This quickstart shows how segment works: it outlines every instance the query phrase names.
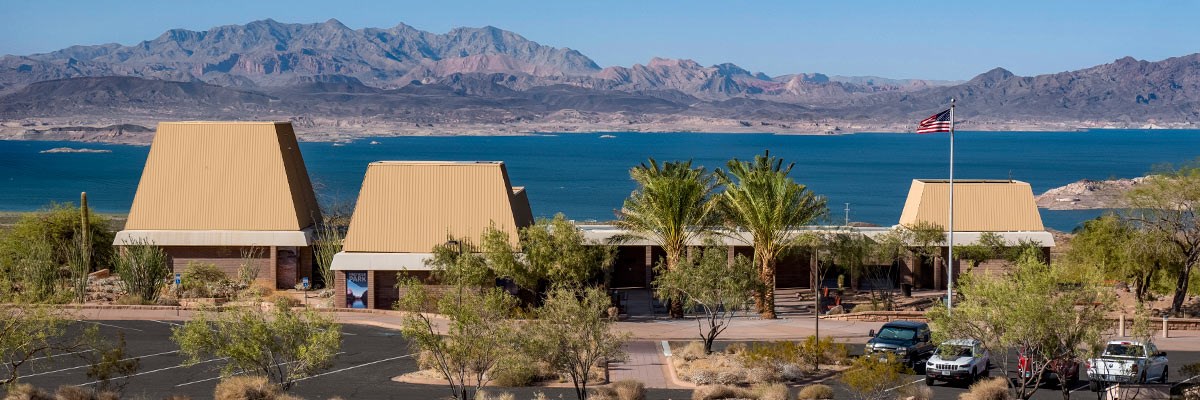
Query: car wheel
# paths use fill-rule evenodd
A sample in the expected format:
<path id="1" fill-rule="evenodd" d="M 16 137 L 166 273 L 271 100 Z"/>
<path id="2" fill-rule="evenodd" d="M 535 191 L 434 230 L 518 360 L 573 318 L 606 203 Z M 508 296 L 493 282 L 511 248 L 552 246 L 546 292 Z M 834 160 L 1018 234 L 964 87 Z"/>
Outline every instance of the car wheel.
<path id="1" fill-rule="evenodd" d="M 1099 382 L 1095 380 L 1090 380 L 1088 384 L 1088 387 L 1090 391 L 1095 392 L 1099 392 L 1101 391 L 1101 387 L 1100 382 Z"/>
<path id="2" fill-rule="evenodd" d="M 934 386 L 936 382 L 936 380 L 931 377 L 927 376 L 926 375 L 925 381 L 925 385 L 928 386 Z"/>

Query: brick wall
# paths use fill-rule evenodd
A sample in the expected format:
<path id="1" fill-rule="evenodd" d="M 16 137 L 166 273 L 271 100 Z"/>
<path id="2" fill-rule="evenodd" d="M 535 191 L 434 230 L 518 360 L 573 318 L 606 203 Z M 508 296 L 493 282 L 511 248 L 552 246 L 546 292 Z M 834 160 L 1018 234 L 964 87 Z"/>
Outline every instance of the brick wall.
<path id="1" fill-rule="evenodd" d="M 275 273 L 269 249 L 263 249 L 254 254 L 253 258 L 243 258 L 243 251 L 250 252 L 248 247 L 182 246 L 168 246 L 163 248 L 169 257 L 169 262 L 174 273 L 182 273 L 190 263 L 212 264 L 222 271 L 231 279 L 237 279 L 239 269 L 246 260 L 252 260 L 251 263 L 259 268 L 256 283 L 275 288 Z"/>

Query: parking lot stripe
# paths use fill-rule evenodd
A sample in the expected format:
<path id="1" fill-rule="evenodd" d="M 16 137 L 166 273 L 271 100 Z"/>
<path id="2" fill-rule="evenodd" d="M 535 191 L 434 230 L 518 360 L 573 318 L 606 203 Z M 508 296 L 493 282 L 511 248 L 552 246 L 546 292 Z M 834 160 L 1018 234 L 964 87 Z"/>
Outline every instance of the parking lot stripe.
<path id="1" fill-rule="evenodd" d="M 349 370 L 393 360 L 404 358 L 411 357 L 417 354 L 417 353 L 410 354 L 384 359 L 345 368 L 299 379 L 293 382 L 299 382 L 305 380 L 314 378 L 326 375 L 343 372 Z"/>
<path id="2" fill-rule="evenodd" d="M 141 332 L 143 332 L 143 330 L 135 328 L 131 328 L 114 325 L 97 322 L 92 321 L 76 320 L 76 322 L 80 322 L 93 324 L 103 326 L 111 327 L 119 329 L 131 330 Z"/>
<path id="3" fill-rule="evenodd" d="M 181 324 L 163 321 L 157 320 L 150 320 L 150 321 L 162 324 L 164 324 L 172 326 L 182 326 Z"/>
<path id="4" fill-rule="evenodd" d="M 52 358 L 62 356 L 90 352 L 94 350 L 82 350 L 84 351 L 79 351 L 68 353 L 55 354 L 47 356 L 39 357 L 30 359 L 29 361 Z"/>
<path id="5" fill-rule="evenodd" d="M 226 358 L 216 358 L 211 360 L 202 361 L 192 365 L 184 365 L 182 364 L 170 367 L 167 367 L 126 376 L 126 378 L 164 371 L 179 368 L 188 367 L 209 362 L 228 359 Z M 94 384 L 102 381 L 97 380 L 97 381 L 90 382 L 77 385 L 75 386 L 84 386 Z"/>
<path id="6" fill-rule="evenodd" d="M 885 390 L 885 392 L 889 392 L 900 388 L 920 382 L 924 380 L 926 378 L 922 378 L 917 380 L 901 385 L 891 388 Z"/>
<path id="7" fill-rule="evenodd" d="M 79 366 L 44 372 L 26 375 L 22 375 L 22 378 L 25 378 L 50 374 L 60 372 L 67 371 L 84 368 L 85 368 L 91 365 L 83 365 Z M 178 353 L 178 349 L 173 351 L 171 351 L 141 356 L 131 357 L 119 360 L 120 361 L 126 361 L 135 359 L 152 357 L 157 356 L 175 353 Z"/>
<path id="8" fill-rule="evenodd" d="M 179 387 L 191 385 L 197 383 L 201 383 L 224 378 L 228 376 L 224 376 L 218 375 L 217 377 L 209 378 L 175 385 L 175 387 Z M 278 363 L 273 366 L 285 365 L 295 363 L 296 361 L 285 363 Z M 229 376 L 236 376 L 241 374 L 244 372 L 237 372 Z M 340 355 L 346 352 L 339 352 L 334 354 L 335 356 Z"/>

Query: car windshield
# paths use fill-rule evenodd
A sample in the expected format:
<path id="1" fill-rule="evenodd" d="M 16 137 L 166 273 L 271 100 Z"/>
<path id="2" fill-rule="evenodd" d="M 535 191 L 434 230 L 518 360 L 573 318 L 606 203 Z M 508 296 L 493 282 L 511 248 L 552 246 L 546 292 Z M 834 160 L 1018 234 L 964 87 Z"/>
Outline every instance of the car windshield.
<path id="1" fill-rule="evenodd" d="M 972 349 L 970 346 L 956 345 L 944 344 L 938 347 L 938 355 L 945 358 L 972 357 Z"/>
<path id="2" fill-rule="evenodd" d="M 878 333 L 876 337 L 882 339 L 905 340 L 912 340 L 916 335 L 916 330 L 911 329 L 892 327 L 883 327 Z"/>
<path id="3" fill-rule="evenodd" d="M 1129 344 L 1114 343 L 1107 345 L 1104 355 L 1113 356 L 1143 357 L 1144 355 L 1142 346 Z"/>

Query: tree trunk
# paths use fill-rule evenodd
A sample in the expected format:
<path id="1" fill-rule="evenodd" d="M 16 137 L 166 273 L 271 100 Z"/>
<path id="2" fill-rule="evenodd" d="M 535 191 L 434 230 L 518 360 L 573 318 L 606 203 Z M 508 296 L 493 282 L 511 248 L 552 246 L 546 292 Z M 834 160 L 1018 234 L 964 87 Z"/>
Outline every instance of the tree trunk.
<path id="1" fill-rule="evenodd" d="M 1172 313 L 1175 314 L 1179 313 L 1188 293 L 1190 276 L 1191 271 L 1193 266 L 1192 263 L 1186 263 L 1183 267 L 1178 276 L 1177 283 L 1172 303 Z"/>
<path id="2" fill-rule="evenodd" d="M 674 319 L 682 319 L 684 316 L 683 303 L 677 299 L 681 296 L 677 293 L 670 299 L 667 299 L 668 303 L 668 312 L 670 317 Z M 681 254 L 674 252 L 675 254 L 667 253 L 667 270 L 673 270 L 677 268 L 681 258 Z"/>
<path id="3" fill-rule="evenodd" d="M 763 319 L 776 319 L 774 299 L 776 281 L 775 276 L 776 260 L 772 257 L 767 256 L 762 258 L 762 263 L 760 271 L 760 278 L 764 286 L 761 301 L 760 314 Z"/>

